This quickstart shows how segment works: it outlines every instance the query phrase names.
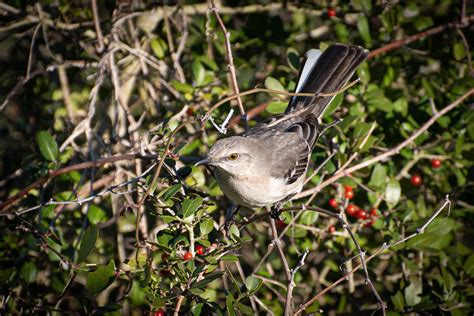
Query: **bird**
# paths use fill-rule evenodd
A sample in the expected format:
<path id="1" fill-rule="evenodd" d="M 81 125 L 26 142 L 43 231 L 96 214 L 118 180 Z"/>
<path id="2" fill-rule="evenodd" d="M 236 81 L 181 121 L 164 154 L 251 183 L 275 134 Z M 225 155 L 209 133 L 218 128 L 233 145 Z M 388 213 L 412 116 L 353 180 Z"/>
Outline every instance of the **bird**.
<path id="1" fill-rule="evenodd" d="M 239 135 L 220 139 L 211 147 L 206 156 L 194 165 L 203 165 L 209 168 L 224 194 L 237 208 L 241 206 L 249 208 L 273 207 L 271 213 L 273 218 L 278 218 L 280 208 L 293 196 L 301 191 L 305 182 L 305 177 L 310 161 L 311 154 L 323 129 L 320 123 L 322 115 L 334 96 L 322 98 L 321 94 L 325 95 L 339 92 L 352 76 L 356 69 L 368 56 L 368 51 L 362 47 L 337 43 L 331 45 L 322 52 L 318 49 L 310 49 L 302 60 L 295 93 L 310 93 L 314 96 L 292 96 L 284 113 L 259 124 Z"/>

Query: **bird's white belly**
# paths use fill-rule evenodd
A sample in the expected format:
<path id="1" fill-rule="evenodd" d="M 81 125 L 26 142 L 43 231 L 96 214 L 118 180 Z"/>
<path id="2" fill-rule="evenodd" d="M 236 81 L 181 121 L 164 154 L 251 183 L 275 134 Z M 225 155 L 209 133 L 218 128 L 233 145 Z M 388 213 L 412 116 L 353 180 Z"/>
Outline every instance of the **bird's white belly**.
<path id="1" fill-rule="evenodd" d="M 216 172 L 215 175 L 218 183 L 222 191 L 230 200 L 236 204 L 248 207 L 262 207 L 271 205 L 282 200 L 288 196 L 301 191 L 302 187 L 302 181 L 297 181 L 289 185 L 282 179 L 278 179 L 273 177 L 268 177 L 267 180 L 262 180 L 262 177 L 255 177 L 249 176 L 237 177 L 227 174 L 221 174 L 221 172 Z"/>

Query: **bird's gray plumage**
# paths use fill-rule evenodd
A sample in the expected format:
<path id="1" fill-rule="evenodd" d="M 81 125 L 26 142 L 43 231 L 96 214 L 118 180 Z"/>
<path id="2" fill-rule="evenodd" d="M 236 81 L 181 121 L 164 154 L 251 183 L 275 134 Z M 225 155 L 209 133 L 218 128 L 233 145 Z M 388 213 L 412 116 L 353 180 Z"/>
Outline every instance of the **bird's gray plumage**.
<path id="1" fill-rule="evenodd" d="M 321 54 L 315 51 L 310 51 L 310 58 L 303 60 L 297 86 L 297 92 L 314 93 L 315 97 L 306 97 L 298 96 L 292 97 L 284 114 L 258 125 L 239 136 L 229 137 L 218 141 L 211 149 L 206 162 L 214 167 L 215 176 L 224 192 L 236 204 L 253 207 L 259 207 L 276 203 L 284 200 L 301 190 L 309 163 L 310 156 L 319 135 L 318 120 L 332 99 L 331 97 L 318 97 L 318 93 L 332 93 L 340 90 L 353 74 L 358 65 L 366 59 L 368 53 L 363 47 L 334 44 L 329 47 Z M 236 162 L 228 161 L 227 156 L 235 151 L 242 157 Z"/>

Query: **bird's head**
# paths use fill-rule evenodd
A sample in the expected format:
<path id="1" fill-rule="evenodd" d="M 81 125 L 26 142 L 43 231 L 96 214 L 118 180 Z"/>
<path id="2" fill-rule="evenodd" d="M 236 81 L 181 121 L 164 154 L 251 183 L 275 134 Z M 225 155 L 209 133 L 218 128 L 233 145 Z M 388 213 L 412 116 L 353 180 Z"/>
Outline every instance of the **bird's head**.
<path id="1" fill-rule="evenodd" d="M 230 137 L 219 140 L 213 145 L 206 157 L 195 164 L 196 166 L 203 165 L 213 167 L 232 175 L 242 175 L 246 173 L 251 165 L 256 162 L 254 158 L 256 152 L 257 146 L 255 142 L 245 137 L 238 136 Z"/>

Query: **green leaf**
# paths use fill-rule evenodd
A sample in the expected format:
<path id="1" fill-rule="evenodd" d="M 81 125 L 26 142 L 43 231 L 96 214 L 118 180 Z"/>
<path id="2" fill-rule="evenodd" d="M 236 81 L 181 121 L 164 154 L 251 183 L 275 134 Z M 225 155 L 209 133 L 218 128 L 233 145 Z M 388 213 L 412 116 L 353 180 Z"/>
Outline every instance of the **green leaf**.
<path id="1" fill-rule="evenodd" d="M 115 279 L 115 267 L 114 262 L 112 259 L 107 266 L 101 266 L 95 271 L 88 273 L 87 278 L 86 287 L 92 294 L 96 294 L 100 292 L 109 286 Z"/>
<path id="2" fill-rule="evenodd" d="M 393 178 L 391 178 L 387 185 L 385 193 L 385 199 L 388 205 L 392 208 L 399 202 L 401 195 L 401 188 L 400 184 L 397 179 Z"/>
<path id="3" fill-rule="evenodd" d="M 163 198 L 164 201 L 166 201 L 170 199 L 172 197 L 181 189 L 182 185 L 179 183 L 169 187 L 163 191 L 160 192 L 158 196 Z"/>
<path id="4" fill-rule="evenodd" d="M 198 282 L 192 284 L 191 287 L 196 288 L 204 287 L 206 285 L 221 277 L 226 272 L 222 271 L 218 271 L 207 274 L 206 274 L 204 279 Z"/>
<path id="5" fill-rule="evenodd" d="M 82 263 L 92 251 L 95 247 L 98 237 L 98 231 L 97 226 L 93 225 L 91 225 L 86 229 L 81 241 L 80 247 L 78 252 L 78 256 L 76 262 L 78 264 Z"/>
<path id="6" fill-rule="evenodd" d="M 453 54 L 456 60 L 459 61 L 463 59 L 466 55 L 465 48 L 464 44 L 461 42 L 456 42 L 453 46 Z"/>
<path id="7" fill-rule="evenodd" d="M 276 79 L 272 77 L 267 77 L 265 81 L 265 85 L 267 89 L 275 90 L 280 91 L 285 91 L 285 90 L 282 84 Z"/>
<path id="8" fill-rule="evenodd" d="M 165 51 L 160 39 L 158 38 L 154 38 L 150 40 L 150 46 L 152 50 L 156 57 L 157 57 L 160 59 L 164 58 L 165 54 Z"/>
<path id="9" fill-rule="evenodd" d="M 289 102 L 279 101 L 273 101 L 267 106 L 266 111 L 272 114 L 280 114 L 284 113 L 287 107 L 288 103 Z"/>
<path id="10" fill-rule="evenodd" d="M 448 272 L 444 266 L 441 266 L 441 269 L 444 286 L 447 292 L 450 293 L 451 293 L 456 283 L 456 282 L 453 276 Z"/>
<path id="11" fill-rule="evenodd" d="M 302 214 L 301 219 L 301 223 L 305 225 L 310 225 L 314 224 L 317 220 L 319 216 L 317 215 L 320 215 L 316 212 L 312 211 L 306 211 Z"/>
<path id="12" fill-rule="evenodd" d="M 423 233 L 407 241 L 407 247 L 419 250 L 432 249 L 440 250 L 447 247 L 451 242 L 453 238 L 451 234 L 448 234 L 441 236 L 435 234 L 427 233 Z"/>
<path id="13" fill-rule="evenodd" d="M 464 272 L 471 277 L 474 277 L 474 254 L 470 255 L 464 264 L 463 267 Z"/>
<path id="14" fill-rule="evenodd" d="M 37 269 L 36 265 L 32 262 L 26 262 L 22 267 L 20 273 L 21 277 L 28 283 L 32 283 L 35 282 L 37 273 Z"/>
<path id="15" fill-rule="evenodd" d="M 104 211 L 99 207 L 93 204 L 91 204 L 88 211 L 87 216 L 88 219 L 90 223 L 95 225 L 101 222 L 104 222 L 107 218 L 105 211 Z"/>
<path id="16" fill-rule="evenodd" d="M 210 69 L 213 71 L 217 71 L 219 68 L 215 61 L 214 61 L 206 56 L 200 56 L 199 60 Z"/>
<path id="17" fill-rule="evenodd" d="M 235 305 L 240 311 L 246 315 L 252 315 L 254 313 L 252 308 L 239 302 L 240 301 L 236 301 L 235 304 Z"/>
<path id="18" fill-rule="evenodd" d="M 186 218 L 192 216 L 202 204 L 204 202 L 203 201 L 202 197 L 198 196 L 196 198 L 192 199 L 185 199 L 182 204 L 181 208 L 180 212 L 181 211 L 183 218 Z"/>
<path id="19" fill-rule="evenodd" d="M 59 154 L 58 147 L 56 142 L 52 136 L 46 131 L 41 131 L 36 134 L 36 142 L 39 148 L 41 153 L 46 160 L 51 161 L 55 161 L 57 158 Z"/>
<path id="20" fill-rule="evenodd" d="M 418 295 L 422 294 L 422 284 L 419 278 L 417 277 L 410 277 L 410 284 L 409 286 L 405 288 L 404 292 L 405 296 L 405 299 L 407 306 L 413 306 L 421 302 L 421 297 Z"/>
<path id="21" fill-rule="evenodd" d="M 396 293 L 396 295 L 392 296 L 391 297 L 392 302 L 396 310 L 403 310 L 405 303 L 403 295 L 400 290 Z"/>
<path id="22" fill-rule="evenodd" d="M 370 187 L 376 190 L 382 190 L 385 188 L 386 182 L 387 171 L 386 167 L 381 164 L 376 164 L 372 172 L 370 180 L 368 184 Z"/>
<path id="23" fill-rule="evenodd" d="M 370 33 L 368 20 L 366 16 L 362 14 L 358 16 L 357 25 L 359 32 L 367 47 L 370 47 L 372 41 Z"/>
<path id="24" fill-rule="evenodd" d="M 170 244 L 174 237 L 173 236 L 169 231 L 162 230 L 158 232 L 156 238 L 157 244 L 163 249 L 169 251 L 167 252 L 171 251 Z"/>
<path id="25" fill-rule="evenodd" d="M 239 260 L 239 258 L 235 255 L 231 254 L 227 254 L 223 256 L 222 255 L 221 260 L 228 262 L 238 262 Z"/>
<path id="26" fill-rule="evenodd" d="M 209 234 L 213 229 L 214 227 L 214 221 L 211 219 L 204 219 L 200 224 L 199 226 L 200 230 L 202 236 Z"/>
<path id="27" fill-rule="evenodd" d="M 0 284 L 5 284 L 11 280 L 16 274 L 15 271 L 17 270 L 13 268 L 7 268 L 9 269 L 4 269 L 0 270 Z"/>
<path id="28" fill-rule="evenodd" d="M 229 234 L 231 238 L 240 238 L 240 232 L 238 228 L 235 224 L 232 224 L 229 230 Z"/>
<path id="29" fill-rule="evenodd" d="M 198 60 L 194 60 L 192 67 L 193 76 L 194 80 L 197 85 L 201 85 L 204 83 L 205 75 L 205 70 L 203 66 Z"/>
<path id="30" fill-rule="evenodd" d="M 393 109 L 393 105 L 391 101 L 386 97 L 383 90 L 376 86 L 372 84 L 371 84 L 368 89 L 364 97 L 366 98 L 369 109 L 374 108 L 386 112 L 391 112 Z"/>
<path id="31" fill-rule="evenodd" d="M 326 109 L 323 114 L 323 118 L 324 117 L 330 116 L 342 103 L 343 99 L 343 94 L 341 93 L 334 97 Z"/>
<path id="32" fill-rule="evenodd" d="M 373 123 L 359 123 L 354 129 L 354 137 L 360 138 L 364 138 L 368 133 L 372 127 L 373 125 Z"/>
<path id="33" fill-rule="evenodd" d="M 235 307 L 234 306 L 235 300 L 234 296 L 230 293 L 228 293 L 226 297 L 226 306 L 227 312 L 229 316 L 234 316 L 236 315 L 235 311 Z"/>
<path id="34" fill-rule="evenodd" d="M 294 48 L 290 47 L 287 51 L 287 61 L 289 66 L 294 70 L 298 70 L 300 65 L 300 57 L 298 52 Z"/>
<path id="35" fill-rule="evenodd" d="M 184 93 L 193 93 L 194 90 L 192 86 L 186 83 L 182 83 L 175 80 L 172 81 L 172 86 L 178 91 Z"/>
<path id="36" fill-rule="evenodd" d="M 456 222 L 454 219 L 448 218 L 435 218 L 426 229 L 426 232 L 434 234 L 439 236 L 443 236 L 454 230 L 456 226 Z"/>
<path id="37" fill-rule="evenodd" d="M 261 279 L 253 276 L 248 276 L 245 281 L 245 285 L 249 293 L 253 293 L 255 292 L 261 287 L 262 283 L 263 283 Z"/>

